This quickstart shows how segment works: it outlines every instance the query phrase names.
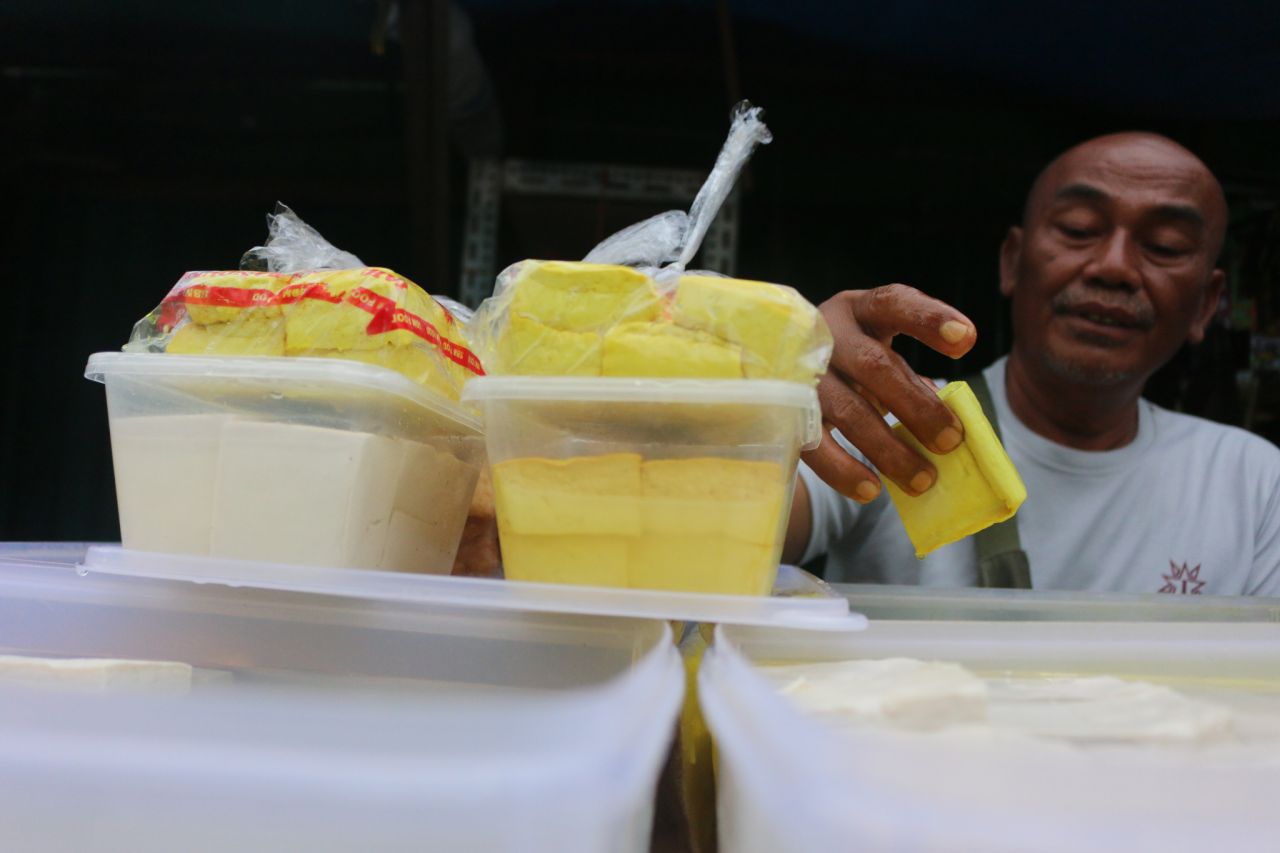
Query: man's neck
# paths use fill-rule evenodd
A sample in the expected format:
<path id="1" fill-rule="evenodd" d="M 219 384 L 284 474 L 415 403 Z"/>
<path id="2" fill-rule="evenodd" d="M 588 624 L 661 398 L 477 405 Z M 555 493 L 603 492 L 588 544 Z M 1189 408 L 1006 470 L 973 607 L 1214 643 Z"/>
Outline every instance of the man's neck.
<path id="1" fill-rule="evenodd" d="M 1015 415 L 1032 431 L 1057 443 L 1080 450 L 1097 451 L 1113 450 L 1129 444 L 1138 434 L 1138 401 L 1143 385 L 1130 383 L 1107 387 L 1087 386 L 1056 378 L 1033 377 L 1015 349 L 1006 363 L 1005 387 L 1009 405 Z"/>

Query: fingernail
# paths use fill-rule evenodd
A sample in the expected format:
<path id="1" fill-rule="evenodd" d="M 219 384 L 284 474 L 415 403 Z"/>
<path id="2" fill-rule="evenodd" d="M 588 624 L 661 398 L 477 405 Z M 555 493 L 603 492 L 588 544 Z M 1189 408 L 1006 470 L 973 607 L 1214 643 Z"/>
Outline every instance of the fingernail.
<path id="1" fill-rule="evenodd" d="M 970 326 L 964 323 L 955 320 L 951 320 L 943 323 L 939 331 L 943 339 L 949 343 L 957 343 L 966 338 L 970 331 Z"/>
<path id="2" fill-rule="evenodd" d="M 934 442 L 936 447 L 943 452 L 947 452 L 958 446 L 962 440 L 962 436 L 960 432 L 953 427 L 948 426 L 942 429 L 937 435 Z"/>
<path id="3" fill-rule="evenodd" d="M 933 477 L 928 471 L 920 471 L 911 479 L 909 484 L 911 489 L 917 493 L 922 493 L 928 490 L 933 483 Z"/>
<path id="4" fill-rule="evenodd" d="M 880 489 L 879 485 L 872 481 L 864 480 L 857 485 L 855 489 L 855 496 L 860 502 L 865 503 L 872 501 L 879 495 Z"/>

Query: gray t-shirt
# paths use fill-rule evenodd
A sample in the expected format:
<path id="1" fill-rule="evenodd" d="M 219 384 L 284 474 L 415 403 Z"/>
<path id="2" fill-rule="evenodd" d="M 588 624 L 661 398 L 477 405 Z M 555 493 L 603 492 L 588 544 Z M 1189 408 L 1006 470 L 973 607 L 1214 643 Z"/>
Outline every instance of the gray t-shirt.
<path id="1" fill-rule="evenodd" d="M 1169 411 L 1141 399 L 1137 435 L 1129 445 L 1112 451 L 1082 451 L 1062 446 L 1027 429 L 1010 410 L 1005 390 L 1005 358 L 984 370 L 993 398 L 1003 442 L 1026 485 L 1028 497 L 1016 515 L 1022 545 L 1029 557 L 1033 588 L 1148 593 L 1280 596 L 1280 449 L 1248 431 Z M 886 491 L 865 507 L 838 494 L 802 464 L 800 471 L 811 497 L 813 524 L 805 561 L 826 552 L 828 580 L 971 587 L 977 580 L 976 546 L 972 538 L 953 543 L 918 560 Z"/>

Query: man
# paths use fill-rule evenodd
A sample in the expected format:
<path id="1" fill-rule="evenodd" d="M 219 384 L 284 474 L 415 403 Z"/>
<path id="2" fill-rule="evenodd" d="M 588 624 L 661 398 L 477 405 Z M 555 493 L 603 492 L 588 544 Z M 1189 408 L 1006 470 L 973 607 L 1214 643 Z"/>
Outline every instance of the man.
<path id="1" fill-rule="evenodd" d="M 1140 132 L 1094 138 L 1064 153 L 1041 173 L 1030 192 L 1021 226 L 1011 228 L 1000 251 L 1000 289 L 1012 301 L 1013 351 L 984 371 L 1002 438 L 1029 491 L 1015 520 L 1034 588 L 1235 595 L 1280 595 L 1280 449 L 1242 430 L 1163 410 L 1140 398 L 1145 381 L 1186 342 L 1199 343 L 1219 301 L 1226 276 L 1214 266 L 1224 239 L 1227 206 L 1219 183 L 1194 155 L 1169 139 Z M 948 452 L 961 442 L 961 425 L 937 399 L 933 385 L 915 375 L 889 346 L 895 334 L 907 334 L 954 358 L 970 350 L 977 333 L 960 312 L 900 284 L 874 290 L 842 293 L 821 306 L 837 343 L 830 370 L 818 387 L 828 431 L 820 448 L 804 455 L 785 558 L 798 561 L 828 552 L 828 577 L 838 580 L 973 586 L 979 580 L 977 548 L 972 536 L 917 560 L 899 518 L 866 461 L 914 495 L 931 487 L 938 473 L 929 463 L 892 435 L 880 413 L 887 408 L 934 452 Z M 860 451 L 856 460 L 830 432 L 835 428 Z"/>

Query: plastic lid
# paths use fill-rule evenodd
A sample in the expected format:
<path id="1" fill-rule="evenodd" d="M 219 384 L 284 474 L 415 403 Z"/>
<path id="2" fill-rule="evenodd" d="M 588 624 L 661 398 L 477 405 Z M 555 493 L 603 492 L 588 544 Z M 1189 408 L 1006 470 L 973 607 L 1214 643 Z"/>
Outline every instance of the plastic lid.
<path id="1" fill-rule="evenodd" d="M 374 397 L 398 399 L 432 415 L 453 422 L 464 431 L 479 434 L 483 431 L 479 419 L 452 401 L 387 368 L 339 359 L 279 357 L 183 355 L 160 353 L 101 352 L 90 355 L 84 376 L 92 381 L 103 382 L 112 377 L 126 377 L 182 382 L 184 392 L 199 397 L 200 380 L 243 381 L 254 384 L 277 382 L 286 385 L 321 385 L 352 404 L 365 403 Z M 222 403 L 227 386 L 218 384 L 210 387 L 210 398 Z"/>
<path id="2" fill-rule="evenodd" d="M 721 379 L 525 376 L 482 376 L 469 381 L 462 391 L 462 400 L 468 402 L 497 401 L 651 403 L 691 405 L 752 405 L 795 408 L 806 418 L 802 434 L 804 447 L 815 447 L 821 435 L 821 415 L 815 388 L 807 384 L 767 379 Z"/>
<path id="3" fill-rule="evenodd" d="M 1255 596 L 1185 596 L 1156 593 L 1128 593 L 1066 590 L 922 587 L 903 585 L 860 584 L 831 584 L 833 591 L 845 596 L 872 620 L 999 621 L 1144 622 L 1280 622 L 1280 598 Z"/>
<path id="4" fill-rule="evenodd" d="M 340 569 L 124 550 L 117 546 L 90 546 L 80 571 L 154 578 L 402 602 L 413 602 L 514 611 L 581 614 L 843 632 L 864 630 L 867 619 L 849 609 L 847 598 L 832 594 L 825 584 L 793 567 L 782 566 L 774 589 L 782 594 L 769 597 L 719 595 L 577 586 L 351 569 Z"/>

